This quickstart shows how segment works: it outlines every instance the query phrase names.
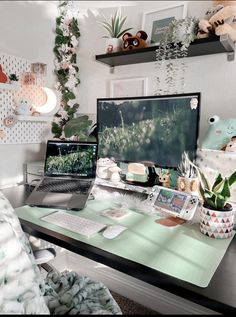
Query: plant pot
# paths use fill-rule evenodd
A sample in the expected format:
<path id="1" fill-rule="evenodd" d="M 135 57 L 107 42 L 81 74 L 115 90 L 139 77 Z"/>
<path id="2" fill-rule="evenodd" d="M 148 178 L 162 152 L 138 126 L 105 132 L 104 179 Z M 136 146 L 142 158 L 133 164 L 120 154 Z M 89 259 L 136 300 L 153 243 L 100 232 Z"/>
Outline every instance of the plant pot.
<path id="1" fill-rule="evenodd" d="M 106 53 L 111 53 L 116 52 L 121 50 L 121 46 L 122 42 L 120 38 L 107 38 L 106 41 Z"/>
<path id="2" fill-rule="evenodd" d="M 200 231 L 204 234 L 212 238 L 219 239 L 224 239 L 229 238 L 233 235 L 234 219 L 234 210 L 230 204 L 228 204 L 229 208 L 227 210 L 223 211 L 219 211 L 211 209 L 207 207 L 202 206 L 201 212 Z"/>
<path id="3" fill-rule="evenodd" d="M 179 191 L 185 192 L 190 194 L 197 195 L 200 193 L 198 191 L 199 187 L 199 181 L 197 177 L 187 178 L 188 177 L 183 177 L 179 176 L 177 179 L 177 186 Z"/>

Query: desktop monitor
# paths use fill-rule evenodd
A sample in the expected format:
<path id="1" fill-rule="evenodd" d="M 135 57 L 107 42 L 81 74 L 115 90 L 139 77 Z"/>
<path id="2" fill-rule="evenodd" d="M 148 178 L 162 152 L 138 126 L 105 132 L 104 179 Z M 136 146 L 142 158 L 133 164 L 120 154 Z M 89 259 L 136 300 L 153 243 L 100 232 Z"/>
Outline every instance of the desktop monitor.
<path id="1" fill-rule="evenodd" d="M 98 157 L 107 157 L 115 159 L 116 162 L 131 162 L 150 161 L 154 163 L 156 167 L 167 168 L 177 168 L 181 160 L 182 152 L 187 151 L 191 159 L 195 159 L 198 142 L 199 123 L 200 111 L 200 93 L 187 93 L 183 94 L 156 96 L 113 98 L 103 98 L 97 100 L 98 148 Z"/>

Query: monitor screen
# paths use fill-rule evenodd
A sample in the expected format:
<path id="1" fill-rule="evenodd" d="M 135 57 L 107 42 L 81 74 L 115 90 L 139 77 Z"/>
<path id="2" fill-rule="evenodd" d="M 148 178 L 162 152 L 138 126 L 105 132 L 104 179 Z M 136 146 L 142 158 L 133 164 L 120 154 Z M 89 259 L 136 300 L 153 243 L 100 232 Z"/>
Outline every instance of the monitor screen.
<path id="1" fill-rule="evenodd" d="M 74 176 L 85 177 L 89 178 L 95 177 L 96 173 L 97 147 L 97 143 L 86 143 L 71 141 L 48 141 L 47 144 L 44 172 L 45 176 Z"/>
<path id="2" fill-rule="evenodd" d="M 99 99 L 97 101 L 97 113 L 98 135 L 98 157 L 107 157 L 115 159 L 118 162 L 131 162 L 152 161 L 157 167 L 168 168 L 176 168 L 181 160 L 181 156 L 184 151 L 188 152 L 191 159 L 195 159 L 198 141 L 199 120 L 200 112 L 200 93 L 190 93 L 186 94 L 143 97 L 134 97 Z"/>

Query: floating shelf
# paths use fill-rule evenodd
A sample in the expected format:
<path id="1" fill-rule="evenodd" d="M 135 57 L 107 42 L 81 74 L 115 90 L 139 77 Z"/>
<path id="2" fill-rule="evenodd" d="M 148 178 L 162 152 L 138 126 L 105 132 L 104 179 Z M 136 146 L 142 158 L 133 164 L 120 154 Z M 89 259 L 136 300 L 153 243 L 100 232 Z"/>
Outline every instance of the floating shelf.
<path id="1" fill-rule="evenodd" d="M 114 53 L 97 55 L 95 57 L 96 60 L 108 65 L 112 67 L 117 66 L 140 63 L 151 62 L 156 61 L 156 51 L 159 46 L 151 46 L 145 48 L 127 51 L 115 52 Z M 208 38 L 198 39 L 191 43 L 188 52 L 188 57 L 221 53 L 228 53 L 228 60 L 234 60 L 234 50 L 235 46 L 233 42 L 227 35 L 220 36 L 212 36 Z"/>
<path id="2" fill-rule="evenodd" d="M 19 85 L 18 83 L 16 84 L 2 83 L 0 83 L 0 89 L 11 90 L 17 90 L 19 89 Z"/>
<path id="3" fill-rule="evenodd" d="M 20 115 L 16 115 L 17 119 L 20 121 L 28 121 L 49 122 L 53 120 L 53 117 L 51 116 L 32 116 L 28 115 L 30 116 Z"/>

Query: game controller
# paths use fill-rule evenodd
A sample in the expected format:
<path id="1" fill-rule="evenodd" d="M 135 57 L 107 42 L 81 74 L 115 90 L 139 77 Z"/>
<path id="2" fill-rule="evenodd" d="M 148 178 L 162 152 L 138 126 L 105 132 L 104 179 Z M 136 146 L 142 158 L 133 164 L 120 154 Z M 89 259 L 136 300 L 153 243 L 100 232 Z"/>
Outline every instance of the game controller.
<path id="1" fill-rule="evenodd" d="M 197 196 L 175 190 L 170 188 L 166 188 L 159 186 L 154 186 L 147 198 L 147 203 L 152 206 L 156 209 L 160 211 L 160 210 L 185 220 L 190 220 L 192 219 L 197 208 L 199 204 L 199 199 Z"/>

